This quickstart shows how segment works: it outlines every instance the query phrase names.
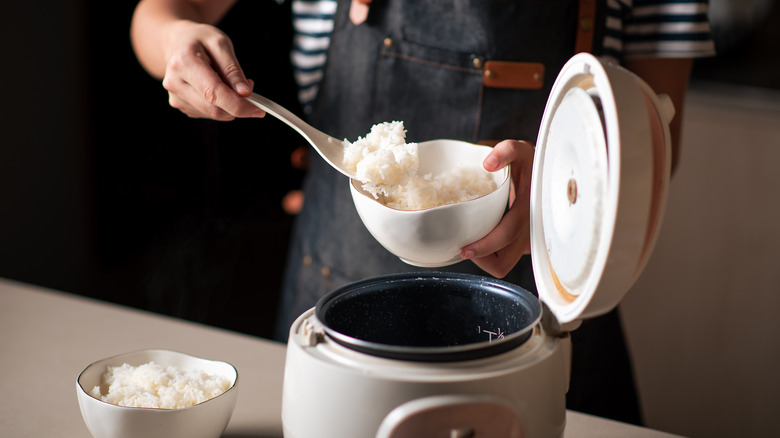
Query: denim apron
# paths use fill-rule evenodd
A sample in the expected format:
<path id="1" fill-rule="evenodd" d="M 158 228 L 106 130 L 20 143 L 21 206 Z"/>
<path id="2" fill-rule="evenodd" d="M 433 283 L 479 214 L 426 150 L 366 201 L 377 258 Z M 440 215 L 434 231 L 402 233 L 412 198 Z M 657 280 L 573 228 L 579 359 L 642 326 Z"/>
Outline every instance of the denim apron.
<path id="1" fill-rule="evenodd" d="M 473 142 L 515 139 L 535 141 L 550 89 L 561 67 L 575 52 L 579 2 L 575 0 L 374 0 L 365 21 L 357 25 L 349 19 L 350 0 L 340 0 L 324 76 L 309 122 L 332 136 L 352 141 L 367 134 L 373 124 L 395 120 L 404 121 L 409 143 L 445 137 Z M 277 337 L 284 342 L 293 319 L 316 304 L 321 295 L 350 282 L 389 273 L 425 270 L 404 263 L 377 243 L 360 221 L 349 192 L 348 180 L 312 152 L 304 187 L 305 201 L 295 225 L 281 299 Z M 573 334 L 574 358 L 571 389 L 567 398 L 567 407 L 626 421 L 639 422 L 631 370 L 615 311 L 601 321 L 587 322 Z M 487 66 L 494 60 L 520 65 L 545 66 L 535 77 L 540 85 L 520 89 L 486 86 Z M 529 257 L 523 257 L 517 267 L 504 279 L 536 292 Z M 465 261 L 439 270 L 485 274 L 471 262 Z M 611 346 L 590 334 L 589 327 L 601 327 L 610 332 Z M 580 367 L 578 358 L 583 345 L 590 359 L 594 368 Z M 612 404 L 627 413 L 609 411 Z"/>

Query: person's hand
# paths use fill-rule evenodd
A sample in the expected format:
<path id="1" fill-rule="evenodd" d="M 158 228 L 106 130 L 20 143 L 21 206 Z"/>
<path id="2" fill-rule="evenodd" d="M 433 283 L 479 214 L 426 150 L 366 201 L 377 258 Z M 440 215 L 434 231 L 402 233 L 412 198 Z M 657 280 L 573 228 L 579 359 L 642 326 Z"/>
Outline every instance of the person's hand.
<path id="1" fill-rule="evenodd" d="M 169 95 L 169 105 L 194 118 L 208 118 L 224 121 L 231 120 L 237 117 L 263 117 L 266 113 L 244 99 L 251 94 L 254 83 L 247 79 L 235 55 L 232 43 L 228 36 L 212 25 L 196 23 L 188 20 L 182 20 L 170 25 L 178 27 L 169 33 L 173 39 L 169 45 L 170 49 L 166 55 L 167 61 L 163 84 Z"/>
<path id="2" fill-rule="evenodd" d="M 506 140 L 497 144 L 483 162 L 483 167 L 489 171 L 496 171 L 511 163 L 512 189 L 510 193 L 510 207 L 497 226 L 483 238 L 462 248 L 461 253 L 462 258 L 470 260 L 488 273 L 498 278 L 506 276 L 524 254 L 530 254 L 530 185 L 534 152 L 533 144 L 525 141 Z"/>

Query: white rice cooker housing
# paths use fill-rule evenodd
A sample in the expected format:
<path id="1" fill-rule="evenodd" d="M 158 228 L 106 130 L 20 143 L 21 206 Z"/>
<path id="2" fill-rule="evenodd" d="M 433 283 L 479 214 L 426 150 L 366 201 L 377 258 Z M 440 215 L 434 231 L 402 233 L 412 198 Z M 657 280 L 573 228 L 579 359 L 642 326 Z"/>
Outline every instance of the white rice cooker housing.
<path id="1" fill-rule="evenodd" d="M 503 427 L 500 432 L 477 435 L 526 438 L 562 436 L 565 425 L 565 401 L 570 369 L 570 330 L 579 320 L 605 313 L 615 307 L 641 272 L 653 248 L 659 228 L 670 176 L 670 136 L 668 126 L 674 111 L 668 99 L 658 97 L 643 81 L 628 71 L 587 54 L 577 54 L 563 67 L 552 89 L 542 121 L 534 161 L 531 192 L 531 249 L 539 297 L 554 316 L 553 325 L 538 323 L 526 343 L 496 356 L 455 362 L 419 362 L 382 358 L 351 350 L 329 339 L 312 309 L 301 315 L 291 327 L 285 368 L 282 419 L 286 438 L 345 438 L 430 436 L 443 430 L 451 436 L 465 436 L 490 425 Z"/>

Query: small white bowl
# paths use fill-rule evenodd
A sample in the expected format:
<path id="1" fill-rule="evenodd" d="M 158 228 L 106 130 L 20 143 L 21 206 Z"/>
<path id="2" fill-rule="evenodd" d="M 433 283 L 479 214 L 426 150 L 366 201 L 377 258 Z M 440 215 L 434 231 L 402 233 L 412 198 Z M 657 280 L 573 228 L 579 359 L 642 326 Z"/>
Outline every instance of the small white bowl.
<path id="1" fill-rule="evenodd" d="M 360 218 L 368 230 L 382 246 L 408 264 L 421 267 L 441 267 L 459 262 L 461 248 L 482 238 L 498 224 L 506 209 L 510 193 L 509 166 L 491 174 L 497 186 L 497 190 L 473 200 L 420 210 L 398 210 L 384 205 L 363 189 L 360 181 L 350 179 L 350 188 L 353 200 Z M 452 140 L 433 140 L 418 143 L 419 165 L 418 174 L 437 174 L 467 163 L 481 163 L 490 151 L 490 147 Z"/>
<path id="2" fill-rule="evenodd" d="M 237 395 L 238 373 L 230 363 L 203 359 L 177 352 L 165 350 L 143 350 L 107 358 L 93 363 L 80 373 L 76 381 L 77 396 L 81 412 L 88 429 L 94 438 L 219 438 L 229 422 L 235 405 Z M 108 366 L 119 366 L 126 363 L 135 367 L 152 361 L 163 366 L 174 366 L 182 370 L 197 368 L 206 372 L 228 378 L 233 383 L 225 393 L 193 406 L 180 409 L 166 409 L 123 407 L 105 402 L 90 395 L 92 388 L 100 385 Z"/>

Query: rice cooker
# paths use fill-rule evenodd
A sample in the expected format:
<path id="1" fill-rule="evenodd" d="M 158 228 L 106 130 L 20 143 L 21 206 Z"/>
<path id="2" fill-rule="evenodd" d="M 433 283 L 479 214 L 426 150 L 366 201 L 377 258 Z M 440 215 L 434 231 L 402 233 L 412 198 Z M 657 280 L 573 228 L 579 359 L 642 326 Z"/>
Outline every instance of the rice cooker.
<path id="1" fill-rule="evenodd" d="M 649 86 L 631 72 L 583 52 L 570 59 L 559 73 L 547 102 L 534 157 L 531 193 L 531 250 L 538 297 L 513 284 L 482 276 L 437 272 L 395 274 L 363 280 L 332 291 L 293 323 L 289 336 L 283 386 L 282 418 L 285 438 L 496 437 L 561 437 L 565 427 L 565 396 L 569 383 L 571 352 L 570 332 L 584 319 L 606 313 L 616 307 L 643 269 L 656 240 L 664 210 L 670 175 L 670 121 L 675 112 L 667 96 L 657 96 Z"/>

